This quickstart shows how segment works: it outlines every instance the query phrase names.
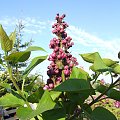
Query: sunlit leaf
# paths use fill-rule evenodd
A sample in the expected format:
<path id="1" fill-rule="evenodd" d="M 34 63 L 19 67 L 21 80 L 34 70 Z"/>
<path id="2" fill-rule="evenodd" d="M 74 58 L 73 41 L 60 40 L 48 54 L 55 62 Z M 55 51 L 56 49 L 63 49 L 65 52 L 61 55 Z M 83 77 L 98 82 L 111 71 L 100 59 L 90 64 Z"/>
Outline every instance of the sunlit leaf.
<path id="1" fill-rule="evenodd" d="M 42 51 L 46 52 L 46 50 L 45 50 L 41 47 L 35 46 L 31 46 L 27 48 L 26 51 Z"/>
<path id="2" fill-rule="evenodd" d="M 0 83 L 0 86 L 6 88 L 7 89 L 11 89 L 11 86 L 7 83 Z"/>
<path id="3" fill-rule="evenodd" d="M 1 97 L 0 100 L 0 106 L 11 107 L 23 106 L 25 103 L 22 99 L 20 99 L 15 96 L 11 94 L 7 93 L 7 94 Z"/>
<path id="4" fill-rule="evenodd" d="M 13 49 L 16 39 L 16 30 L 10 34 L 9 38 L 11 42 L 12 46 Z"/>
<path id="5" fill-rule="evenodd" d="M 27 68 L 25 70 L 23 74 L 25 78 L 33 69 L 34 68 L 39 64 L 44 61 L 47 57 L 48 56 L 38 56 L 40 57 L 35 57 L 31 62 Z"/>
<path id="6" fill-rule="evenodd" d="M 93 66 L 95 71 L 104 72 L 104 71 L 108 71 L 110 68 L 107 66 L 105 64 L 101 58 L 99 54 L 96 53 L 95 56 L 95 58 Z"/>
<path id="7" fill-rule="evenodd" d="M 61 94 L 61 92 L 56 91 L 58 92 L 54 91 L 50 91 L 51 98 L 54 100 L 60 96 Z"/>
<path id="8" fill-rule="evenodd" d="M 113 61 L 107 60 L 109 59 L 105 60 L 107 59 L 102 60 L 102 59 L 98 52 L 93 53 L 81 54 L 81 57 L 86 61 L 90 63 L 94 63 L 93 64 L 90 68 L 91 70 L 96 71 L 103 72 L 111 70 L 113 68 L 111 68 L 106 65 L 110 65 L 113 64 Z M 105 62 L 110 61 L 107 63 Z"/>
<path id="9" fill-rule="evenodd" d="M 21 62 L 25 62 L 27 59 L 28 61 L 28 59 L 30 56 L 31 52 L 27 51 L 21 51 L 23 52 L 18 52 L 12 53 L 4 59 L 7 59 L 5 60 L 12 61 L 14 63 Z"/>
<path id="10" fill-rule="evenodd" d="M 110 59 L 106 58 L 104 58 L 102 59 L 105 64 L 109 67 L 113 66 L 114 64 L 118 63 L 118 61 L 114 61 Z"/>
<path id="11" fill-rule="evenodd" d="M 22 107 L 18 108 L 17 113 L 18 118 L 22 120 L 28 120 L 38 115 L 39 115 L 44 112 L 48 110 L 54 109 L 54 108 L 56 104 L 55 101 L 54 103 L 48 91 L 45 91 L 42 97 L 39 102 L 37 107 L 36 110 L 32 110 L 28 108 Z"/>
<path id="12" fill-rule="evenodd" d="M 86 79 L 90 79 L 90 77 L 88 73 L 82 69 L 81 68 L 73 67 L 72 70 L 70 77 L 71 78 L 75 78 L 84 79 L 88 80 Z"/>
<path id="13" fill-rule="evenodd" d="M 0 35 L 1 47 L 3 51 L 8 52 L 12 50 L 12 43 L 8 36 L 4 30 L 1 24 L 0 27 Z"/>
<path id="14" fill-rule="evenodd" d="M 113 72 L 117 74 L 120 74 L 120 65 L 118 65 L 113 68 Z"/>
<path id="15" fill-rule="evenodd" d="M 90 63 L 94 63 L 95 58 L 95 54 L 97 54 L 97 52 L 93 53 L 80 54 L 80 55 L 85 61 Z"/>

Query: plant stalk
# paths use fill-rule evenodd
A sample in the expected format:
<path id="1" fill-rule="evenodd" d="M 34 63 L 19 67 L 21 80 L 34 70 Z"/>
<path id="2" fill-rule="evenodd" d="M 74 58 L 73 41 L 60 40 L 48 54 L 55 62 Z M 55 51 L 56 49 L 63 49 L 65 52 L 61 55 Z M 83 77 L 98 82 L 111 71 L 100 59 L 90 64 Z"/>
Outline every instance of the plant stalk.
<path id="1" fill-rule="evenodd" d="M 25 102 L 28 107 L 31 108 L 31 105 L 30 107 L 29 103 L 24 96 L 16 82 L 16 81 L 13 76 L 12 73 L 12 68 L 9 64 L 7 60 L 7 70 L 9 74 L 10 78 L 10 79 L 14 85 L 19 94 L 25 99 Z M 5 53 L 5 57 L 9 56 L 8 55 L 8 53 Z"/>
<path id="2" fill-rule="evenodd" d="M 120 81 L 120 77 L 113 83 L 111 83 L 109 87 L 100 95 L 93 101 L 88 105 L 91 106 L 95 103 L 98 102 L 99 99 L 104 95 L 105 95 L 105 93 L 109 91 L 112 87 L 114 87 L 115 84 L 119 81 Z"/>

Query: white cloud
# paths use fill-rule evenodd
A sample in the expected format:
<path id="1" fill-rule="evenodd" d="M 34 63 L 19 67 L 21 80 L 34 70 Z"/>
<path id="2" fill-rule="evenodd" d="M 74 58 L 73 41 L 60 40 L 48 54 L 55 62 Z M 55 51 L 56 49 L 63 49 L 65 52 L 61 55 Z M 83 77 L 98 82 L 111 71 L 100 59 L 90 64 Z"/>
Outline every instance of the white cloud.
<path id="1" fill-rule="evenodd" d="M 89 72 L 90 73 L 92 72 L 89 69 L 90 64 L 85 64 L 87 63 L 83 61 L 78 54 L 80 54 L 81 48 L 82 46 L 82 51 L 87 51 L 87 53 L 92 52 L 98 51 L 102 57 L 114 59 L 112 60 L 118 60 L 117 55 L 120 50 L 119 43 L 120 45 L 120 38 L 114 39 L 113 37 L 111 40 L 107 40 L 103 38 L 100 38 L 90 33 L 86 32 L 83 30 L 79 28 L 74 26 L 70 26 L 67 31 L 68 33 L 72 38 L 74 42 L 76 47 L 75 46 L 76 50 L 75 48 L 73 52 L 73 55 L 76 55 L 77 58 L 79 63 L 79 66 L 83 66 L 85 70 Z M 106 76 L 102 75 L 98 78 L 100 79 L 104 79 L 108 84 L 109 82 L 110 84 L 111 80 L 110 76 Z"/>
<path id="2" fill-rule="evenodd" d="M 118 42 L 118 39 L 114 40 L 116 39 L 112 40 L 107 40 L 103 38 L 100 38 L 94 35 L 84 31 L 85 30 L 81 30 L 81 29 L 74 26 L 70 26 L 68 29 L 68 33 L 73 39 L 74 43 L 78 45 L 79 47 L 79 45 L 84 47 L 85 51 L 88 51 L 89 53 L 89 50 L 94 51 L 92 52 L 96 51 L 100 52 L 103 56 L 104 57 L 109 57 L 116 58 L 114 57 L 118 55 L 117 54 L 119 51 L 120 37 Z"/>
<path id="3" fill-rule="evenodd" d="M 37 31 L 24 28 L 23 32 L 24 31 L 26 33 L 33 34 L 37 34 Z"/>
<path id="4" fill-rule="evenodd" d="M 37 18 L 25 17 L 27 18 L 18 19 L 14 17 L 9 18 L 11 17 L 5 17 L 0 19 L 0 24 L 2 24 L 6 30 L 8 27 L 8 30 L 10 26 L 11 27 L 15 28 L 17 26 L 15 25 L 19 25 L 18 24 L 21 20 L 24 26 L 25 24 L 24 32 L 30 34 L 35 34 L 40 33 L 47 28 L 48 28 L 49 24 L 50 25 L 49 21 L 43 21 Z"/>

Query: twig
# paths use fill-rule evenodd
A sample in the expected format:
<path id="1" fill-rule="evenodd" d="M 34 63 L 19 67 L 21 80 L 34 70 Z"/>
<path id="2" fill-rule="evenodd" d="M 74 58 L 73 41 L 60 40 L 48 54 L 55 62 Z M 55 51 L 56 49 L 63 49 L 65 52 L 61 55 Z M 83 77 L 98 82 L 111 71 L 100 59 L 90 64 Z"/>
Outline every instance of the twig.
<path id="1" fill-rule="evenodd" d="M 105 95 L 105 93 L 109 91 L 119 80 L 120 82 L 120 76 L 115 82 L 110 84 L 110 86 L 100 95 L 93 101 L 88 105 L 91 106 L 95 103 L 98 102 L 99 99 L 104 95 Z"/>

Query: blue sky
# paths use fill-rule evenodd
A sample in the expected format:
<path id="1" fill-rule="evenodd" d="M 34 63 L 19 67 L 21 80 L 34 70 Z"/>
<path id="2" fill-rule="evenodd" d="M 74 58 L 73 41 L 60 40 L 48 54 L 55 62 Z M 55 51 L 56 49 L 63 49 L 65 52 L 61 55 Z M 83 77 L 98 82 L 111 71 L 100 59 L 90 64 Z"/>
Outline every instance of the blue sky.
<path id="1" fill-rule="evenodd" d="M 9 33 L 13 31 L 18 20 L 22 20 L 25 25 L 23 41 L 27 41 L 32 38 L 34 42 L 33 45 L 37 45 L 42 47 L 44 48 L 49 52 L 51 52 L 48 47 L 49 43 L 53 36 L 51 30 L 51 23 L 53 23 L 56 13 L 60 13 L 61 14 L 65 13 L 66 15 L 65 21 L 69 24 L 68 32 L 69 36 L 71 36 L 72 37 L 75 44 L 71 50 L 73 53 L 78 59 L 80 66 L 86 66 L 86 63 L 82 61 L 82 59 L 77 55 L 81 53 L 93 52 L 97 51 L 100 52 L 101 56 L 104 57 L 110 57 L 116 60 L 117 58 L 117 54 L 120 50 L 119 48 L 120 42 L 120 0 L 59 0 L 61 1 L 55 0 L 2 0 L 0 3 L 0 22 L 6 30 L 8 34 Z M 41 70 L 40 66 L 35 69 L 35 70 L 45 74 L 45 70 Z M 44 66 L 47 65 L 45 62 Z"/>

